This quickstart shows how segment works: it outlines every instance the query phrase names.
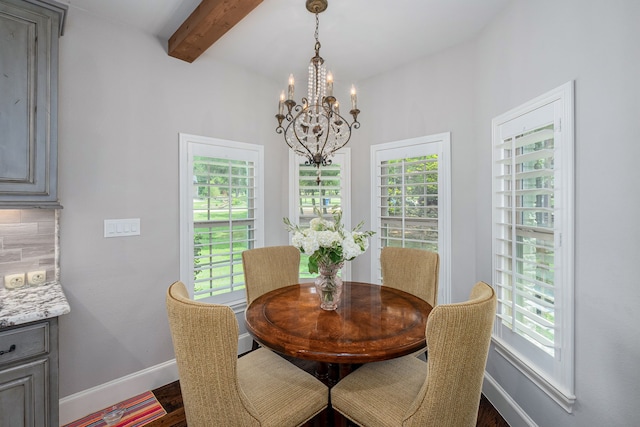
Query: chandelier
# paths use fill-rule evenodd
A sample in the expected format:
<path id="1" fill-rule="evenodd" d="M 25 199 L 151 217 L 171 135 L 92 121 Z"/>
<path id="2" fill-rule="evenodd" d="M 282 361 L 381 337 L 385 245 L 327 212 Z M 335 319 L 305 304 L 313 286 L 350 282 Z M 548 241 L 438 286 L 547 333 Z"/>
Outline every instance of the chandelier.
<path id="1" fill-rule="evenodd" d="M 327 9 L 327 0 L 306 0 L 306 8 L 316 16 L 315 37 L 315 56 L 311 59 L 308 70 L 308 94 L 298 105 L 294 99 L 294 80 L 293 75 L 289 76 L 288 88 L 286 100 L 284 90 L 280 96 L 277 118 L 278 122 L 277 133 L 283 134 L 287 145 L 297 154 L 306 158 L 305 165 L 314 165 L 318 170 L 317 184 L 320 184 L 320 167 L 330 165 L 335 152 L 347 144 L 351 136 L 351 130 L 360 128 L 357 118 L 360 111 L 357 107 L 357 98 L 355 87 L 351 86 L 351 108 L 349 112 L 353 118 L 351 125 L 340 113 L 340 104 L 333 94 L 333 77 L 331 73 L 326 71 L 324 60 L 319 53 L 321 45 L 319 41 L 319 14 Z"/>

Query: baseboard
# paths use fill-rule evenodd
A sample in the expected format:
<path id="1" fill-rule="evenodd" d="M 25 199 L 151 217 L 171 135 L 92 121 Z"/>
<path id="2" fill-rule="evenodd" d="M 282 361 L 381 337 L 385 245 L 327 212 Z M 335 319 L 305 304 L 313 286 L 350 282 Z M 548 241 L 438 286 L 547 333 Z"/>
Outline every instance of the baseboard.
<path id="1" fill-rule="evenodd" d="M 247 352 L 251 350 L 252 348 L 253 343 L 253 339 L 248 333 L 244 333 L 244 334 L 239 335 L 239 339 L 238 352 L 239 355 Z"/>
<path id="2" fill-rule="evenodd" d="M 178 379 L 178 375 L 176 361 L 173 359 L 168 361 L 131 374 L 88 389 L 60 399 L 59 404 L 59 421 L 61 426 L 67 424 L 115 403 L 120 402 L 136 395 L 170 383 Z M 239 335 L 238 355 L 251 350 L 253 340 L 249 334 Z"/>
<path id="3" fill-rule="evenodd" d="M 485 374 L 482 391 L 485 396 L 491 403 L 511 427 L 537 427 L 537 425 L 519 405 L 511 397 L 490 374 L 485 371 Z"/>

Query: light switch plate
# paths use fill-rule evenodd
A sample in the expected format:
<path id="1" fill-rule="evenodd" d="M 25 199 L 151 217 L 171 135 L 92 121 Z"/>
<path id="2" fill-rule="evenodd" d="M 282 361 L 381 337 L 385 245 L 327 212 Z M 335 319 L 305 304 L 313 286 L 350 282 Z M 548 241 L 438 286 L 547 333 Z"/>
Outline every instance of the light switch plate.
<path id="1" fill-rule="evenodd" d="M 140 235 L 140 218 L 132 218 L 130 219 L 116 219 L 104 220 L 104 237 L 108 238 L 113 237 L 120 237 Z"/>
<path id="2" fill-rule="evenodd" d="M 28 284 L 32 286 L 35 285 L 39 285 L 45 283 L 46 279 L 46 273 L 45 269 L 40 271 L 36 271 L 28 272 L 27 275 L 27 280 Z"/>
<path id="3" fill-rule="evenodd" d="M 14 289 L 19 288 L 25 285 L 25 276 L 23 272 L 19 274 L 4 275 L 4 283 L 6 288 L 9 289 Z"/>

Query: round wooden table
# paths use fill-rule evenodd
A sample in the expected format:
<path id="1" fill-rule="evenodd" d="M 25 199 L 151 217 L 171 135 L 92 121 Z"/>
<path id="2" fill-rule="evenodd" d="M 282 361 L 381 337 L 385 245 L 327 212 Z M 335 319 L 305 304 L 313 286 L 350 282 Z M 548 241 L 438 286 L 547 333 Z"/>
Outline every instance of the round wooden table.
<path id="1" fill-rule="evenodd" d="M 390 359 L 410 354 L 426 346 L 425 334 L 427 318 L 432 308 L 427 302 L 411 294 L 388 287 L 365 283 L 345 281 L 339 307 L 334 311 L 322 311 L 315 287 L 311 282 L 280 288 L 262 295 L 251 303 L 245 313 L 246 325 L 249 333 L 262 345 L 282 354 L 302 359 L 334 364 L 359 364 Z"/>

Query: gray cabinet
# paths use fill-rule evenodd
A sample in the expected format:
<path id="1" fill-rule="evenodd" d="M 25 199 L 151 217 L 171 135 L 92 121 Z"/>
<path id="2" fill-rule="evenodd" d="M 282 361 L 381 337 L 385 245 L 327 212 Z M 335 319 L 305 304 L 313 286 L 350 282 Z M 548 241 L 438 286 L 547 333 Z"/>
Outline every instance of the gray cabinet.
<path id="1" fill-rule="evenodd" d="M 58 427 L 58 340 L 57 317 L 45 320 L 3 329 L 0 329 L 0 385 L 0 426 L 23 427 Z"/>
<path id="2" fill-rule="evenodd" d="M 57 197 L 57 98 L 58 62 L 58 41 L 67 7 L 51 0 L 0 0 L 0 208 L 59 207 Z"/>

